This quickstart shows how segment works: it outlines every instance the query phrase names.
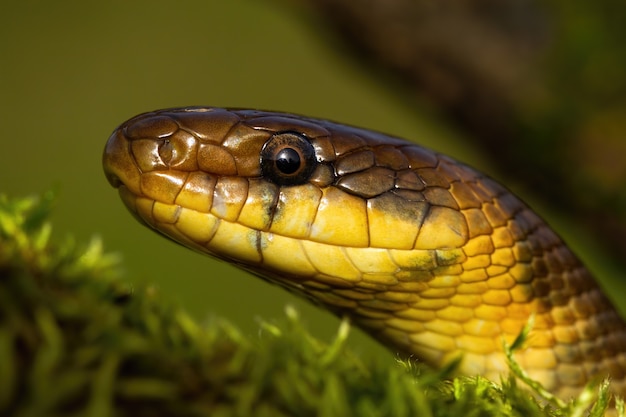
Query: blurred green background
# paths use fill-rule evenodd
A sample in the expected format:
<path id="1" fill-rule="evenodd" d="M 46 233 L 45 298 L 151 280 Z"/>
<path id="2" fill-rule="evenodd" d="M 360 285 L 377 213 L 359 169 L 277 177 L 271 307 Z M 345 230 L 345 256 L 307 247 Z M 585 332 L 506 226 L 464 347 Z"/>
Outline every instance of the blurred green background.
<path id="1" fill-rule="evenodd" d="M 60 193 L 54 217 L 55 235 L 60 238 L 70 234 L 83 242 L 95 235 L 102 236 L 107 250 L 122 254 L 126 275 L 137 282 L 154 283 L 162 293 L 202 320 L 215 315 L 228 318 L 247 332 L 257 332 L 256 316 L 271 320 L 282 316 L 286 303 L 296 305 L 313 333 L 328 340 L 337 328 L 338 320 L 286 292 L 234 268 L 179 247 L 139 225 L 127 212 L 102 173 L 101 154 L 107 137 L 118 124 L 139 113 L 165 107 L 204 105 L 241 107 L 280 110 L 326 118 L 402 136 L 461 159 L 507 182 L 503 173 L 495 173 L 462 134 L 445 127 L 433 109 L 418 99 L 410 98 L 400 84 L 364 68 L 361 61 L 351 59 L 342 48 L 333 48 L 333 39 L 311 10 L 289 3 L 265 0 L 242 0 L 238 2 L 187 0 L 175 3 L 161 0 L 117 1 L 104 2 L 70 1 L 49 2 L 41 1 L 5 2 L 0 8 L 0 124 L 2 128 L 0 191 L 16 197 L 59 187 Z M 532 201 L 569 241 L 598 274 L 615 280 L 620 271 L 604 270 L 610 263 L 601 256 L 600 251 L 560 214 L 549 213 L 536 201 Z M 357 350 L 386 355 L 383 350 L 355 330 L 350 341 Z"/>

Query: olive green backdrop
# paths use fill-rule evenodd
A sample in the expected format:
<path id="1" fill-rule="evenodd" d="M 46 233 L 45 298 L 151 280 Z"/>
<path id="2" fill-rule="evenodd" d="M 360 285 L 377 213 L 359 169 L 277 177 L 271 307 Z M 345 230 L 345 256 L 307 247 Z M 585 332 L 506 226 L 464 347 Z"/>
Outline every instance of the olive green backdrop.
<path id="1" fill-rule="evenodd" d="M 101 167 L 101 153 L 108 136 L 117 125 L 136 114 L 158 108 L 193 105 L 233 106 L 288 111 L 337 120 L 410 138 L 491 171 L 458 135 L 438 125 L 433 111 L 415 102 L 411 106 L 398 85 L 379 79 L 344 56 L 344 50 L 334 49 L 323 25 L 304 10 L 282 2 L 263 0 L 243 0 L 235 2 L 190 0 L 177 2 L 158 0 L 90 2 L 84 1 L 23 1 L 0 5 L 0 120 L 1 131 L 0 166 L 0 191 L 16 197 L 58 187 L 60 194 L 53 220 L 57 239 L 72 234 L 81 242 L 95 235 L 103 238 L 107 250 L 122 254 L 127 276 L 137 282 L 154 283 L 160 291 L 200 319 L 216 315 L 230 319 L 247 332 L 256 332 L 256 316 L 271 320 L 282 316 L 286 303 L 296 304 L 314 334 L 328 339 L 337 328 L 338 320 L 286 292 L 224 264 L 196 254 L 175 245 L 141 226 L 127 213 L 117 195 L 104 178 Z M 350 342 L 359 350 L 381 354 L 382 350 L 355 331 Z M 593 253 L 584 257 L 597 270 L 599 262 Z"/>

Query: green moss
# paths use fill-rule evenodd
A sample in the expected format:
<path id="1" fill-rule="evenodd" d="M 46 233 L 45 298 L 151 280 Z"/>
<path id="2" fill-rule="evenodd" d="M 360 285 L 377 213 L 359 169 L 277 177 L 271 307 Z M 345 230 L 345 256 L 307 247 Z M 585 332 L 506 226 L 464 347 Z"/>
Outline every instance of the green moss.
<path id="1" fill-rule="evenodd" d="M 587 391 L 576 401 L 566 405 L 554 400 L 538 402 L 512 378 L 496 384 L 479 377 L 450 378 L 454 365 L 438 372 L 421 370 L 410 362 L 400 361 L 394 366 L 366 362 L 349 351 L 344 345 L 350 328 L 347 322 L 342 323 L 334 340 L 328 345 L 317 340 L 304 329 L 295 310 L 288 308 L 282 325 L 263 323 L 258 339 L 245 338 L 229 323 L 219 320 L 202 327 L 183 311 L 164 300 L 150 287 L 135 287 L 119 276 L 116 256 L 103 253 L 98 239 L 83 248 L 69 240 L 59 245 L 49 243 L 50 227 L 46 220 L 53 204 L 52 196 L 48 193 L 42 197 L 10 200 L 0 195 L 0 415 L 23 416 L 282 416 L 502 416 L 579 415 L 593 403 L 594 391 Z M 601 415 L 608 401 L 604 384 L 595 415 Z M 524 380 L 523 371 L 513 363 L 513 369 Z"/>

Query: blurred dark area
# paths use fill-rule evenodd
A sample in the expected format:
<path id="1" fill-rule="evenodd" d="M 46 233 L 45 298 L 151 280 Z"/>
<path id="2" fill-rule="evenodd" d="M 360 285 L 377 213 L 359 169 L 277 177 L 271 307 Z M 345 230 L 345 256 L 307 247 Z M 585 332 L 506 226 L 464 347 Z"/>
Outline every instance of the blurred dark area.
<path id="1" fill-rule="evenodd" d="M 363 2 L 348 0 L 300 0 L 318 13 L 317 32 L 330 31 L 337 47 L 380 76 L 392 78 L 406 86 L 408 100 L 427 100 L 445 120 L 453 123 L 490 157 L 496 168 L 550 204 L 555 211 L 565 212 L 586 228 L 624 265 L 626 257 L 626 46 L 626 2 L 609 0 L 595 2 L 551 0 L 541 2 L 526 0 L 470 0 L 461 2 L 444 0 L 370 0 Z"/>

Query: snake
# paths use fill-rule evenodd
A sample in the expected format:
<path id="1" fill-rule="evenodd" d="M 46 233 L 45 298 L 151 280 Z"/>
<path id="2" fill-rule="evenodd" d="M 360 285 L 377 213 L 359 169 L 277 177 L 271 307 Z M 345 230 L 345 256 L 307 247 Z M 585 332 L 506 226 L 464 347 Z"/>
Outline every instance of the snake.
<path id="1" fill-rule="evenodd" d="M 515 352 L 515 360 L 534 379 L 560 398 L 570 399 L 598 378 L 610 377 L 613 393 L 626 395 L 626 325 L 587 268 L 537 213 L 492 178 L 454 159 L 401 138 L 325 120 L 285 113 L 211 107 L 189 107 L 158 110 L 133 117 L 116 128 L 106 143 L 102 161 L 106 176 L 132 214 L 143 224 L 181 245 L 224 261 L 307 298 L 340 317 L 345 317 L 392 351 L 438 369 L 458 359 L 457 373 L 497 380 L 509 371 L 503 343 L 512 343 L 530 321 L 535 320 L 523 348 Z"/>

